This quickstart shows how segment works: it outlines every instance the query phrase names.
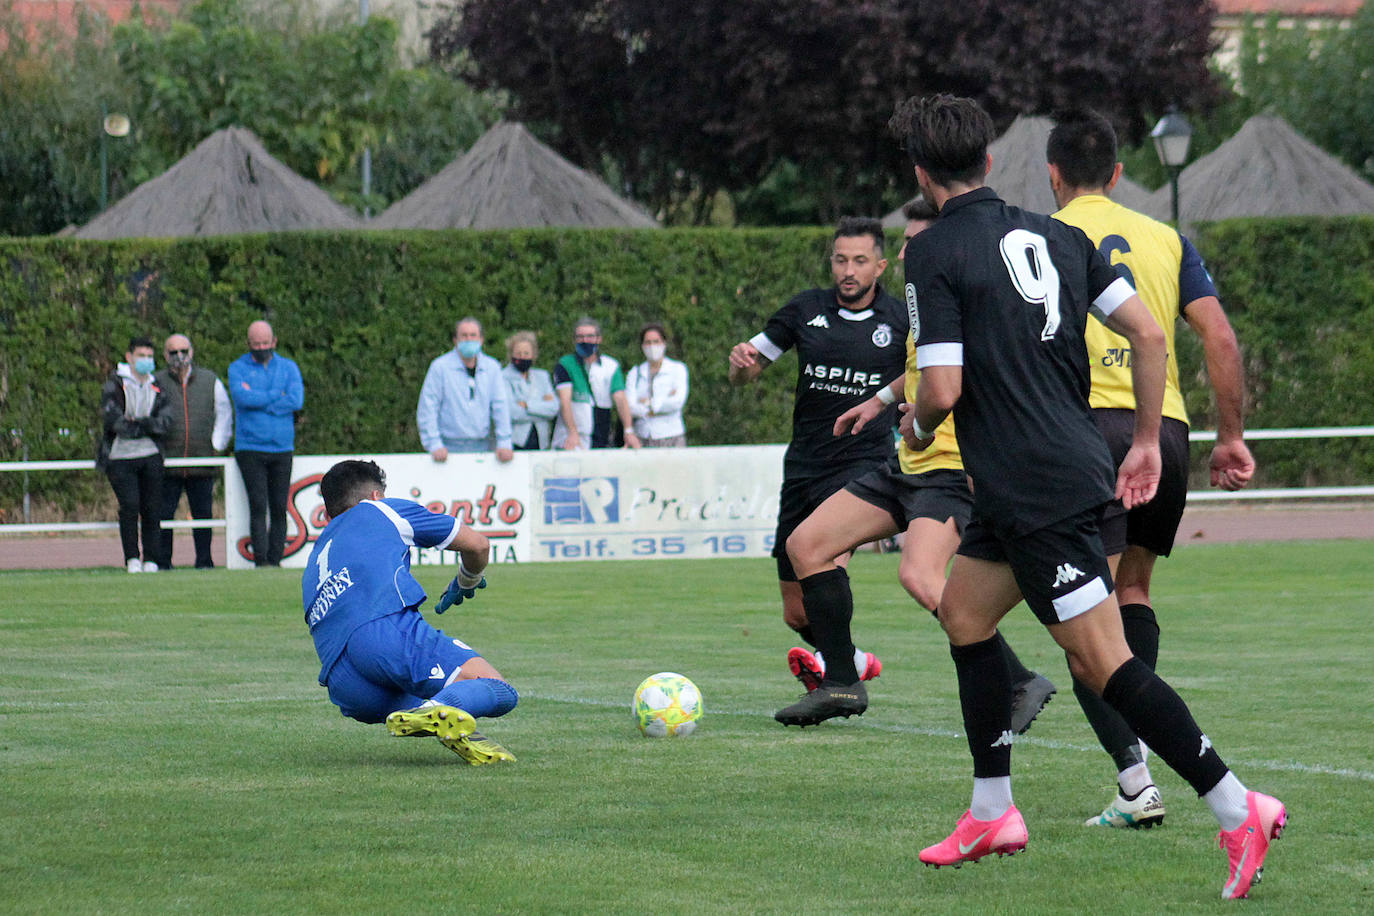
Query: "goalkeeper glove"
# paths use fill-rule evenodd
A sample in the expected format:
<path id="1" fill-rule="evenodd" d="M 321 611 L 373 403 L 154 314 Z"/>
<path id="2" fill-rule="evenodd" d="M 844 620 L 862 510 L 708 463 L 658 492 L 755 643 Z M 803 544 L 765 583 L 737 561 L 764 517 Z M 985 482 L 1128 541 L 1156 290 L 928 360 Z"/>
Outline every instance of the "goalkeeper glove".
<path id="1" fill-rule="evenodd" d="M 468 573 L 461 563 L 459 573 L 451 582 L 435 607 L 436 613 L 442 614 L 451 607 L 462 604 L 465 599 L 474 597 L 476 589 L 485 589 L 487 585 L 484 575 Z"/>

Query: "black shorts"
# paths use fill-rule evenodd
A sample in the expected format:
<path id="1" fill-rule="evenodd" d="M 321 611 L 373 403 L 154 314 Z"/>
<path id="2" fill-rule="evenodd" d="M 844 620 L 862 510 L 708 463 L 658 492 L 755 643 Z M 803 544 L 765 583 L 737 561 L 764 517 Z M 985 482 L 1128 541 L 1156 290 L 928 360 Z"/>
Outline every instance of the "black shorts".
<path id="1" fill-rule="evenodd" d="M 916 474 L 906 474 L 901 469 L 899 459 L 894 456 L 888 463 L 847 484 L 844 489 L 863 501 L 888 512 L 892 517 L 898 531 L 905 531 L 916 518 L 930 518 L 942 523 L 953 518 L 960 534 L 969 521 L 972 507 L 972 493 L 965 473 L 959 470 L 945 469 Z"/>
<path id="2" fill-rule="evenodd" d="M 789 478 L 784 478 L 780 492 L 779 515 L 772 553 L 777 562 L 779 581 L 798 581 L 786 550 L 786 538 L 824 501 L 851 481 L 883 466 L 884 458 L 871 461 L 856 461 L 819 475 Z"/>
<path id="3" fill-rule="evenodd" d="M 965 530 L 958 554 L 978 559 L 1009 564 L 1024 598 L 1038 619 L 1047 626 L 1066 621 L 1094 607 L 1110 595 L 1114 587 L 1106 554 L 1098 530 L 1099 507 L 1095 507 L 1018 537 L 999 536 L 985 520 L 974 517 Z"/>
<path id="4" fill-rule="evenodd" d="M 1189 427 L 1175 418 L 1164 417 L 1160 432 L 1162 471 L 1157 494 L 1150 502 L 1127 511 L 1118 499 L 1104 506 L 1100 526 L 1102 541 L 1109 556 L 1122 553 L 1127 546 L 1140 546 L 1159 556 L 1169 556 L 1186 504 L 1189 468 Z M 1098 408 L 1093 410 L 1094 418 L 1110 449 L 1114 464 L 1119 467 L 1130 449 L 1134 427 L 1134 410 Z"/>

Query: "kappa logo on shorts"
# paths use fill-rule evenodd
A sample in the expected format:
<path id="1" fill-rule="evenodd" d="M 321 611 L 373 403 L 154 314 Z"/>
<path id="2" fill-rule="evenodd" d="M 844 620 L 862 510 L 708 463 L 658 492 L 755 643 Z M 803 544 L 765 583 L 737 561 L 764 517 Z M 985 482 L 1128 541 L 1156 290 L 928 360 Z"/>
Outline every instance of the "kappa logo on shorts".
<path id="1" fill-rule="evenodd" d="M 1082 571 L 1067 563 L 1057 566 L 1057 573 L 1052 588 L 1057 588 L 1062 585 L 1068 584 L 1085 575 Z"/>
<path id="2" fill-rule="evenodd" d="M 877 347 L 887 347 L 892 341 L 892 330 L 890 325 L 886 323 L 880 323 L 874 331 L 871 338 L 873 344 Z"/>
<path id="3" fill-rule="evenodd" d="M 826 316 L 822 314 L 818 314 L 805 324 L 808 326 L 829 329 L 830 325 Z"/>
<path id="4" fill-rule="evenodd" d="M 989 746 L 992 748 L 1003 746 L 1013 746 L 1016 735 L 1010 730 L 1004 730 L 998 738 Z"/>

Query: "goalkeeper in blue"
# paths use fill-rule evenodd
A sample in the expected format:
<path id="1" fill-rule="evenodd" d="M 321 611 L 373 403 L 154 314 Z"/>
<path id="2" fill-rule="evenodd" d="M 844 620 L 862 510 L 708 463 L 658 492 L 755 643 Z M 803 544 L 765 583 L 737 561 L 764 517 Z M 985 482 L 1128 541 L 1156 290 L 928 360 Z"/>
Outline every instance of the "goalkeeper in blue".
<path id="1" fill-rule="evenodd" d="M 319 484 L 329 522 L 316 542 L 301 583 L 305 616 L 322 665 L 319 680 L 343 715 L 368 723 L 385 722 L 393 736 L 434 737 L 473 766 L 515 759 L 504 747 L 476 732 L 475 718 L 501 716 L 515 707 L 519 694 L 486 659 L 460 640 L 432 627 L 418 611 L 427 596 L 410 571 L 411 546 L 455 550 L 460 556 L 459 572 L 434 608 L 438 614 L 472 597 L 487 584 L 483 575 L 489 553 L 488 539 L 450 516 L 430 511 L 412 501 L 385 497 L 385 474 L 374 461 L 346 460 L 333 465 Z"/>

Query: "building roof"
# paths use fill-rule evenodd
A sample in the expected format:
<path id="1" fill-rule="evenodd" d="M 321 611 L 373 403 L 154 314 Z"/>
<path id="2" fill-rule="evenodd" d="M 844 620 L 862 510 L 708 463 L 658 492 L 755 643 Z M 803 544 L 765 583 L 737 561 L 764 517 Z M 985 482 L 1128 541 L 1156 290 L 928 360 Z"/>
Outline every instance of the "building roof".
<path id="1" fill-rule="evenodd" d="M 1298 134 L 1289 124 L 1274 115 L 1257 115 L 1247 120 L 1238 132 L 1230 139 L 1186 168 L 1179 177 L 1180 223 L 1186 232 L 1195 222 L 1238 217 L 1374 214 L 1374 187 L 1336 158 Z M 1152 199 L 1153 210 L 1168 212 L 1171 192 L 1167 185 L 1156 191 Z"/>
<path id="2" fill-rule="evenodd" d="M 516 122 L 500 122 L 483 135 L 471 149 L 368 224 L 376 228 L 469 228 L 482 229 L 554 226 L 655 228 L 658 224 L 637 205 L 622 198 L 597 177 L 573 165 Z"/>
<path id="3" fill-rule="evenodd" d="M 355 213 L 334 200 L 324 191 L 268 154 L 256 136 L 245 128 L 232 127 L 210 135 L 162 175 L 143 184 L 74 233 L 75 237 L 92 239 L 201 236 L 324 228 L 357 228 L 361 222 Z"/>

